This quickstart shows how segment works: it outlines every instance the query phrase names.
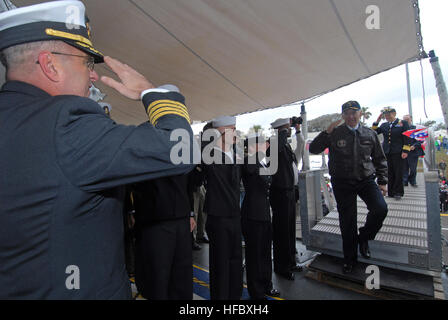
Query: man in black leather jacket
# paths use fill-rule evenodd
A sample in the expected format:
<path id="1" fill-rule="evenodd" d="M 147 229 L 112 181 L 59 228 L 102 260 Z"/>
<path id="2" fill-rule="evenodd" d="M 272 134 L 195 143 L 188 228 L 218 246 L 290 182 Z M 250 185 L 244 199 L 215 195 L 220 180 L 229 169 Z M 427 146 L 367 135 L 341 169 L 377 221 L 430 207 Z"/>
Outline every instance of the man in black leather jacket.
<path id="1" fill-rule="evenodd" d="M 350 273 L 357 260 L 357 243 L 364 258 L 371 258 L 367 240 L 373 240 L 381 227 L 388 211 L 383 195 L 387 192 L 387 164 L 385 156 L 376 133 L 369 128 L 360 125 L 361 107 L 357 101 L 349 101 L 342 106 L 342 116 L 345 124 L 338 127 L 342 120 L 332 123 L 327 130 L 319 134 L 310 145 L 310 152 L 317 155 L 329 147 L 329 171 L 332 178 L 332 184 L 339 214 L 339 219 L 343 243 L 344 260 L 343 273 Z M 365 225 L 357 231 L 357 195 L 365 202 L 369 211 Z"/>

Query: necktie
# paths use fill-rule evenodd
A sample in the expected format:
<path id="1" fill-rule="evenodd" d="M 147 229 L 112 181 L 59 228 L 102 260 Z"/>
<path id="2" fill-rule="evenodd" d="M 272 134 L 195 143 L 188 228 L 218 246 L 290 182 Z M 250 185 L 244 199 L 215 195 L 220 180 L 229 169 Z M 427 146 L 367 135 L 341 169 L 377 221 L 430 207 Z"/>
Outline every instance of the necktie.
<path id="1" fill-rule="evenodd" d="M 359 155 L 358 154 L 359 150 L 358 145 L 359 145 L 358 138 L 358 132 L 355 128 L 353 131 L 354 136 L 353 151 L 354 162 L 353 169 L 354 177 L 358 179 L 358 175 L 359 171 L 357 165 L 358 167 L 358 159 Z"/>

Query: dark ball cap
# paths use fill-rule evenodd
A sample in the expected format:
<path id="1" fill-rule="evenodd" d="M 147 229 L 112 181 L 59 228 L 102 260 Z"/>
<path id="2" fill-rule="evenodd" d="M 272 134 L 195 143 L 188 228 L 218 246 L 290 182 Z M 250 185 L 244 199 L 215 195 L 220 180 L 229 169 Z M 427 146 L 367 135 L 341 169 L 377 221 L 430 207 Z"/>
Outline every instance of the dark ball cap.
<path id="1" fill-rule="evenodd" d="M 354 110 L 358 111 L 362 109 L 361 108 L 360 104 L 356 101 L 348 101 L 342 105 L 342 112 L 343 112 L 347 110 Z"/>

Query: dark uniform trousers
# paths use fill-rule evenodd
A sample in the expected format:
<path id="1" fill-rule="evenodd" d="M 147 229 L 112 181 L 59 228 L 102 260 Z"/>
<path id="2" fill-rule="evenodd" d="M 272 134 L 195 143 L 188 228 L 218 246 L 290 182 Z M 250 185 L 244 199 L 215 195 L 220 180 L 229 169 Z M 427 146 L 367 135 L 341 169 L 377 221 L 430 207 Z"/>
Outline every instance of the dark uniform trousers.
<path id="1" fill-rule="evenodd" d="M 288 273 L 295 264 L 295 219 L 296 215 L 295 196 L 294 189 L 288 189 L 272 188 L 271 186 L 270 201 L 273 213 L 272 216 L 273 242 L 274 271 L 280 273 Z"/>
<path id="2" fill-rule="evenodd" d="M 266 293 L 267 292 L 272 289 L 272 260 L 271 256 L 272 236 L 272 225 L 270 221 L 259 221 L 247 219 L 242 219 L 242 229 L 245 241 L 245 255 L 246 261 L 247 283 L 249 294 L 252 299 L 263 299 Z"/>
<path id="3" fill-rule="evenodd" d="M 209 237 L 210 285 L 210 294 L 212 300 L 240 300 L 242 292 L 243 274 L 242 264 L 241 227 L 241 220 L 240 216 L 223 217 L 218 216 L 208 215 L 206 225 L 206 231 Z"/>
<path id="4" fill-rule="evenodd" d="M 241 214 L 242 229 L 245 241 L 246 275 L 248 289 L 251 299 L 257 300 L 261 300 L 265 298 L 265 294 L 272 289 L 272 258 L 271 254 L 272 240 L 272 231 L 271 214 L 269 198 L 269 193 L 272 180 L 271 176 L 260 174 L 260 169 L 266 166 L 254 155 L 250 155 L 246 159 L 243 169 L 243 181 L 246 192 L 242 206 Z"/>
<path id="5" fill-rule="evenodd" d="M 151 300 L 193 300 L 193 286 L 192 251 L 190 225 L 190 215 L 193 205 L 192 197 L 193 189 L 190 180 L 192 174 L 157 179 L 133 185 L 133 190 L 136 218 L 136 282 L 137 288 L 144 298 Z"/>
<path id="6" fill-rule="evenodd" d="M 193 296 L 192 291 L 192 279 L 193 275 L 192 264 L 192 248 L 190 240 L 190 230 L 189 217 L 177 219 L 160 221 L 145 225 L 138 231 L 138 235 L 136 239 L 136 282 L 137 288 L 144 298 L 151 300 L 192 300 Z"/>
<path id="7" fill-rule="evenodd" d="M 407 159 L 405 159 L 404 164 L 403 180 L 403 184 L 407 185 L 409 183 L 412 185 L 416 185 L 417 170 L 418 160 L 420 156 L 426 155 L 421 146 L 422 142 L 414 139 L 408 139 L 413 147 L 414 145 L 414 150 L 411 150 L 408 155 Z M 409 129 L 416 129 L 417 126 L 411 125 Z"/>
<path id="8" fill-rule="evenodd" d="M 332 179 L 333 191 L 336 199 L 339 216 L 339 221 L 343 242 L 344 262 L 348 263 L 357 262 L 358 241 L 362 241 L 373 240 L 378 232 L 381 228 L 388 211 L 386 202 L 375 180 L 374 175 L 361 181 L 337 179 Z M 367 219 L 365 225 L 359 229 L 359 236 L 357 228 L 357 195 L 366 203 L 368 211 Z"/>
<path id="9" fill-rule="evenodd" d="M 388 195 L 392 197 L 397 195 L 402 196 L 404 195 L 403 178 L 403 172 L 405 164 L 405 160 L 402 157 L 401 153 L 395 153 L 393 154 L 386 154 L 387 161 L 388 165 Z"/>
<path id="10" fill-rule="evenodd" d="M 416 186 L 417 168 L 419 156 L 412 152 L 410 152 L 407 159 L 405 159 L 404 165 L 403 180 L 403 184 L 407 185 L 409 183 Z"/>

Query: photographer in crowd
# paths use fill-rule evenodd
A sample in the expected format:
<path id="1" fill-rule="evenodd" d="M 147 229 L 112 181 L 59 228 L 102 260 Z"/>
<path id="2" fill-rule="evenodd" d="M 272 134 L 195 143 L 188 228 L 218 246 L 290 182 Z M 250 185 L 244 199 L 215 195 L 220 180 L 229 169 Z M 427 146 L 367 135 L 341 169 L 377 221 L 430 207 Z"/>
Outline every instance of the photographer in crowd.
<path id="1" fill-rule="evenodd" d="M 295 277 L 293 272 L 302 270 L 301 266 L 297 266 L 295 258 L 296 250 L 295 244 L 296 238 L 295 222 L 296 212 L 295 186 L 298 184 L 298 174 L 297 161 L 288 140 L 291 135 L 291 121 L 288 117 L 287 119 L 279 119 L 271 124 L 273 129 L 276 129 L 276 134 L 271 139 L 271 143 L 277 143 L 278 147 L 278 155 L 273 155 L 271 152 L 269 157 L 278 156 L 278 170 L 273 176 L 270 191 L 270 202 L 273 214 L 272 218 L 273 232 L 274 271 L 281 276 L 289 280 L 294 280 Z"/>
<path id="2" fill-rule="evenodd" d="M 302 169 L 304 165 L 304 160 L 303 158 L 305 153 L 306 143 L 304 136 L 302 133 L 301 128 L 303 121 L 302 117 L 292 117 L 291 120 L 291 126 L 295 129 L 296 143 L 296 147 L 294 151 L 297 163 L 303 162 L 302 163 Z"/>

